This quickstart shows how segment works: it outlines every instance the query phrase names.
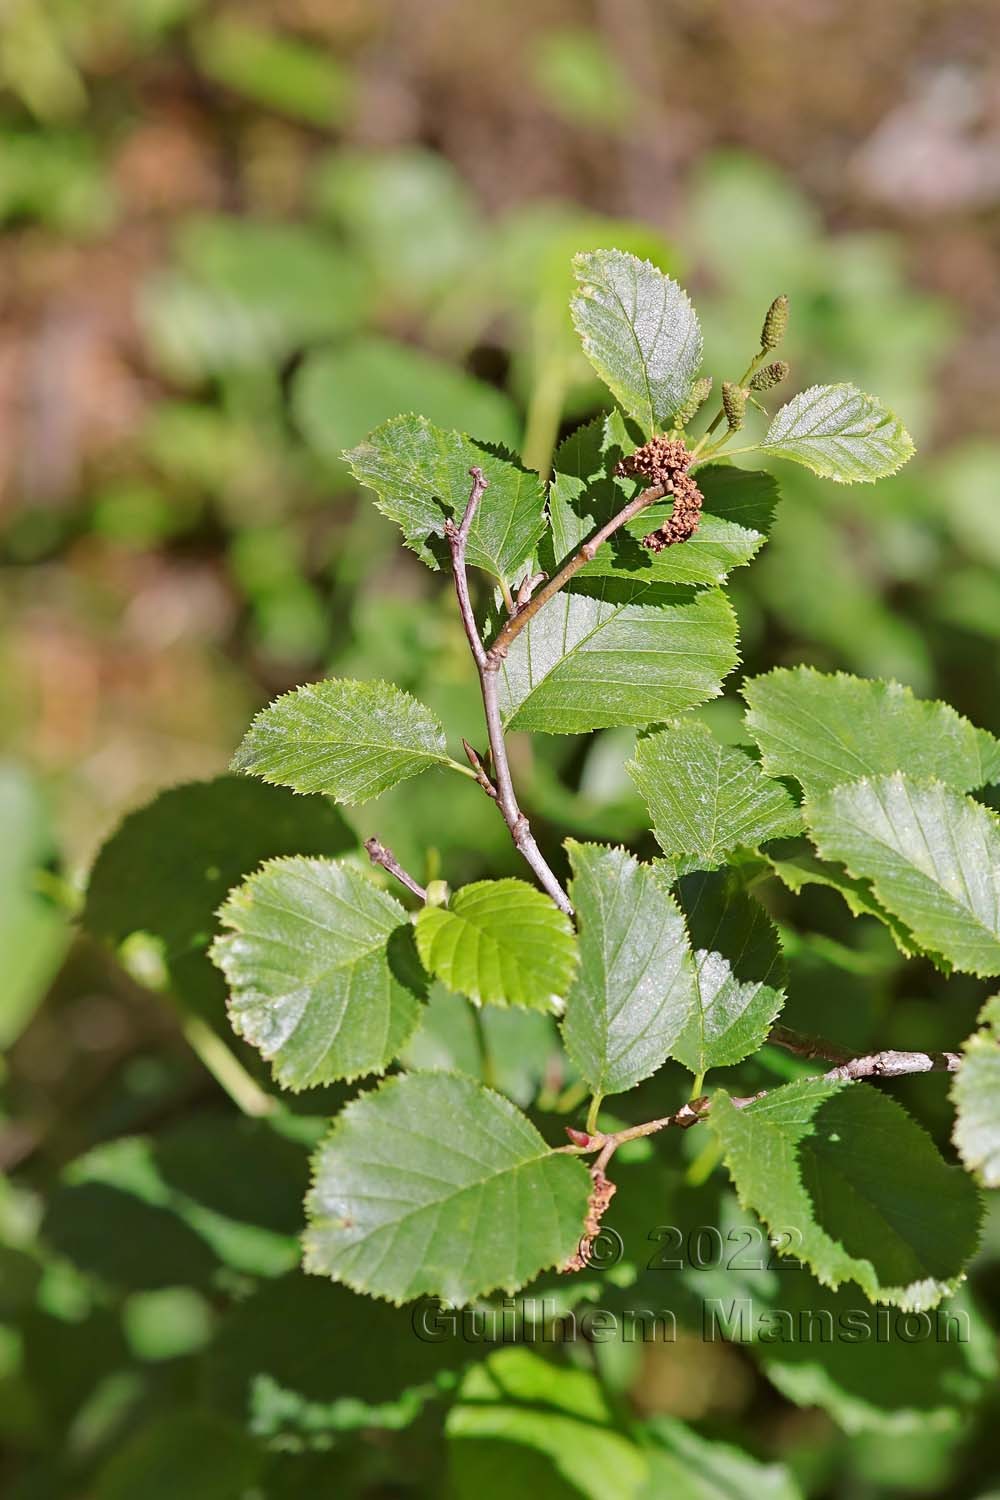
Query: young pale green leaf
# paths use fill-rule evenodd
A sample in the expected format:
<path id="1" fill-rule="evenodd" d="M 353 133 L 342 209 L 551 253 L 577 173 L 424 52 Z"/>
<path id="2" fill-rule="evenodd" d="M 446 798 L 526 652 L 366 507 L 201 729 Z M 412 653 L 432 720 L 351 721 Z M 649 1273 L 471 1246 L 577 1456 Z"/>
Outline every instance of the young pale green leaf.
<path id="1" fill-rule="evenodd" d="M 572 585 L 552 598 L 514 639 L 500 673 L 499 694 L 506 725 L 511 729 L 570 734 L 623 725 L 645 726 L 719 695 L 723 679 L 738 663 L 736 619 L 729 601 L 720 590 L 703 590 L 692 596 L 683 589 L 615 579 L 595 579 Z"/>
<path id="2" fill-rule="evenodd" d="M 563 1263 L 574 1253 L 581 1237 L 592 1183 L 586 1167 L 576 1158 L 553 1152 L 529 1121 L 508 1100 L 465 1076 L 431 1072 L 396 1076 L 346 1105 L 314 1157 L 314 1181 L 306 1203 L 308 1226 L 304 1237 L 306 1270 L 397 1303 L 426 1294 L 463 1304 L 498 1287 L 511 1294 L 545 1268 Z"/>
<path id="3" fill-rule="evenodd" d="M 952 1138 L 964 1164 L 988 1188 L 1000 1187 L 1000 996 L 993 996 L 980 1013 L 981 1028 L 964 1043 L 962 1062 L 952 1084 L 951 1097 L 957 1111 Z"/>
<path id="4" fill-rule="evenodd" d="M 678 900 L 684 912 L 695 957 L 695 1002 L 685 1027 L 674 1046 L 672 1056 L 696 1076 L 718 1067 L 735 1065 L 761 1047 L 783 1003 L 783 959 L 776 929 L 764 909 L 736 884 L 735 878 L 724 872 L 692 872 L 678 882 Z M 654 868 L 663 884 L 669 879 L 666 862 Z"/>
<path id="5" fill-rule="evenodd" d="M 387 683 L 328 679 L 283 694 L 255 717 L 232 761 L 231 768 L 302 793 L 323 792 L 341 803 L 360 804 L 427 768 L 448 762 L 444 731 L 434 714 L 410 695 Z"/>
<path id="6" fill-rule="evenodd" d="M 743 750 L 717 743 L 708 729 L 699 723 L 676 721 L 638 740 L 634 759 L 626 767 L 650 811 L 654 834 L 665 854 L 692 856 L 706 869 L 719 865 L 730 850 L 742 845 L 754 847 L 773 838 L 791 834 L 801 826 L 801 814 L 788 790 L 779 782 L 769 779 Z"/>
<path id="7" fill-rule="evenodd" d="M 731 570 L 750 561 L 763 544 L 772 524 L 778 497 L 777 484 L 769 474 L 715 464 L 698 470 L 698 482 L 706 499 L 697 532 L 686 542 L 654 553 L 641 546 L 642 537 L 661 526 L 673 508 L 669 502 L 650 507 L 611 537 L 579 572 L 577 578 L 602 577 L 631 578 L 646 582 L 710 586 L 722 584 Z M 549 500 L 554 558 L 559 562 L 572 554 L 590 536 L 623 508 L 637 491 L 636 481 L 616 478 L 612 470 L 619 459 L 634 447 L 617 412 L 609 419 L 597 419 L 577 429 L 557 448 Z"/>
<path id="8" fill-rule="evenodd" d="M 401 414 L 376 429 L 367 440 L 345 455 L 357 480 L 375 491 L 379 509 L 401 527 L 406 543 L 429 566 L 436 569 L 448 555 L 443 526 L 448 517 L 461 521 L 471 491 L 470 467 L 480 467 L 488 483 L 469 533 L 467 561 L 502 581 L 512 582 L 544 530 L 544 489 L 538 475 L 521 468 L 511 455 L 475 442 L 458 432 L 440 429 L 422 417 Z"/>
<path id="9" fill-rule="evenodd" d="M 580 933 L 580 968 L 568 997 L 562 1025 L 566 1049 L 593 1093 L 605 1095 L 623 1092 L 655 1072 L 667 1058 L 690 1013 L 694 999 L 694 971 L 683 916 L 650 867 L 642 865 L 622 849 L 568 841 L 567 847 L 573 872 L 571 891 Z"/>
<path id="10" fill-rule="evenodd" d="M 788 1236 L 784 1251 L 804 1260 L 823 1284 L 834 1288 L 846 1281 L 856 1282 L 870 1299 L 916 1311 L 933 1306 L 954 1289 L 978 1241 L 980 1208 L 977 1191 L 967 1175 L 945 1163 L 927 1133 L 894 1101 L 864 1083 L 844 1084 L 816 1078 L 776 1088 L 762 1098 L 740 1109 L 721 1091 L 714 1095 L 708 1118 L 743 1206 L 756 1211 L 775 1235 Z"/>
<path id="11" fill-rule="evenodd" d="M 844 483 L 871 482 L 896 472 L 914 453 L 913 441 L 894 413 L 850 383 L 813 387 L 797 395 L 777 412 L 760 447 L 767 454 L 801 463 L 820 476 Z"/>
<path id="12" fill-rule="evenodd" d="M 960 970 L 983 976 L 1000 974 L 1000 827 L 993 812 L 937 782 L 918 782 L 900 773 L 838 786 L 807 803 L 805 817 L 818 851 L 824 858 L 842 862 L 854 877 L 869 880 L 877 900 L 905 923 L 920 946 Z"/>
<path id="13" fill-rule="evenodd" d="M 482 1004 L 510 1005 L 547 1010 L 559 1008 L 568 990 L 577 961 L 576 940 L 569 920 L 544 893 L 516 878 L 475 882 L 455 892 L 447 907 L 425 906 L 416 919 L 416 942 L 425 968 L 452 990 Z"/>
<path id="14" fill-rule="evenodd" d="M 232 892 L 219 913 L 226 932 L 215 941 L 211 954 L 230 986 L 229 1014 L 234 1030 L 271 1062 L 276 1081 L 292 1089 L 384 1071 L 416 1027 L 423 984 L 406 911 L 392 898 L 347 864 L 294 857 L 270 861 Z"/>
<path id="15" fill-rule="evenodd" d="M 616 249 L 581 253 L 574 258 L 574 272 L 581 288 L 571 303 L 571 312 L 586 355 L 623 409 L 638 421 L 648 436 L 667 422 L 686 400 L 702 360 L 702 337 L 699 322 L 688 297 L 678 284 L 648 262 Z"/>
<path id="16" fill-rule="evenodd" d="M 795 776 L 808 794 L 820 793 L 843 782 L 905 770 L 913 778 L 935 777 L 958 791 L 968 791 L 1000 778 L 1000 741 L 970 723 L 944 702 L 918 700 L 910 689 L 894 682 L 862 679 L 842 673 L 828 675 L 806 666 L 779 669 L 746 681 L 740 689 L 748 705 L 746 725 L 760 749 L 764 768 L 774 776 Z"/>

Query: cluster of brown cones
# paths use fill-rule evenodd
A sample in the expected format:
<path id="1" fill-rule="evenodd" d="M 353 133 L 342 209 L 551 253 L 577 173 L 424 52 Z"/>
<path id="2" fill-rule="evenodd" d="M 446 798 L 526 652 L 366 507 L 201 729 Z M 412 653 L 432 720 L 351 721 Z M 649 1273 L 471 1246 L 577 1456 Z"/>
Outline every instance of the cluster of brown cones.
<path id="1" fill-rule="evenodd" d="M 640 476 L 648 480 L 650 484 L 662 487 L 666 496 L 673 496 L 673 511 L 660 528 L 650 533 L 642 539 L 644 546 L 654 552 L 688 539 L 697 529 L 704 498 L 696 482 L 687 472 L 694 457 L 683 441 L 659 436 L 652 439 L 618 464 L 615 471 L 619 475 Z"/>

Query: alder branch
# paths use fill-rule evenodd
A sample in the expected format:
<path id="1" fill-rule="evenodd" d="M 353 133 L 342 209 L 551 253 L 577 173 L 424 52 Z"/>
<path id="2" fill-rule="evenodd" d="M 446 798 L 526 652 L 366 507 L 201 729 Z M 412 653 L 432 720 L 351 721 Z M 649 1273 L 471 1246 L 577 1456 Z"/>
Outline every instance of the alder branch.
<path id="1" fill-rule="evenodd" d="M 405 871 L 390 849 L 383 845 L 375 836 L 364 841 L 364 846 L 373 864 L 383 868 L 401 883 L 422 902 L 427 903 L 428 891 L 423 887 Z"/>
<path id="2" fill-rule="evenodd" d="M 880 1077 L 897 1077 L 932 1072 L 956 1072 L 962 1060 L 959 1053 L 889 1050 L 855 1056 L 838 1044 L 819 1038 L 805 1036 L 781 1026 L 774 1026 L 767 1040 L 805 1058 L 835 1061 L 836 1065 L 821 1076 L 828 1082 L 851 1082 Z M 631 1140 L 652 1135 L 670 1127 L 688 1129 L 704 1120 L 709 1111 L 710 1096 L 702 1095 L 688 1101 L 672 1114 L 611 1133 L 581 1131 L 567 1127 L 573 1145 L 554 1148 L 561 1153 L 580 1154 L 598 1153 L 591 1170 L 595 1173 L 604 1171 L 618 1147 Z M 742 1108 L 766 1096 L 769 1091 L 763 1090 L 753 1095 L 729 1098 L 735 1108 Z"/>
<path id="3" fill-rule="evenodd" d="M 517 604 L 486 653 L 486 670 L 496 674 L 513 641 L 530 621 L 572 578 L 580 569 L 593 560 L 599 547 L 624 525 L 650 506 L 666 496 L 666 489 L 661 485 L 652 485 L 636 497 L 588 539 L 545 585 L 532 594 L 523 604 Z"/>
<path id="4" fill-rule="evenodd" d="M 466 553 L 469 531 L 480 501 L 488 483 L 481 469 L 474 467 L 468 470 L 473 481 L 465 513 L 458 527 L 449 518 L 444 528 L 451 553 L 456 592 L 463 625 L 479 677 L 495 780 L 495 799 L 517 848 L 534 872 L 545 890 L 563 912 L 572 916 L 573 909 L 567 894 L 544 858 L 531 832 L 528 821 L 519 807 L 509 765 L 499 704 L 497 670 L 490 666 L 490 656 L 482 644 L 469 595 Z M 473 768 L 485 778 L 485 772 L 472 761 Z M 532 600 L 521 613 L 531 609 Z"/>
<path id="5" fill-rule="evenodd" d="M 821 1059 L 835 1063 L 835 1067 L 824 1075 L 829 1081 L 846 1081 L 878 1077 L 893 1077 L 930 1072 L 955 1072 L 961 1061 L 960 1054 L 946 1051 L 918 1051 L 888 1050 L 857 1056 L 840 1045 L 823 1039 L 801 1035 L 782 1026 L 774 1026 L 768 1037 L 768 1041 L 807 1059 Z"/>

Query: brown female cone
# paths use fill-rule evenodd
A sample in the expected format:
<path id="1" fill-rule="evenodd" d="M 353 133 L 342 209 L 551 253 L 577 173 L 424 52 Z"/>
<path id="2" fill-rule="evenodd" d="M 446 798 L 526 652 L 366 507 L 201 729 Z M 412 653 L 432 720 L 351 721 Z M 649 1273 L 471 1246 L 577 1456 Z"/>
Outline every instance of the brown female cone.
<path id="1" fill-rule="evenodd" d="M 682 441 L 659 436 L 654 438 L 619 463 L 615 472 L 621 475 L 638 475 L 663 488 L 665 496 L 673 496 L 673 511 L 661 527 L 642 538 L 642 544 L 654 553 L 688 539 L 698 527 L 704 497 L 695 480 L 686 472 L 694 457 Z"/>

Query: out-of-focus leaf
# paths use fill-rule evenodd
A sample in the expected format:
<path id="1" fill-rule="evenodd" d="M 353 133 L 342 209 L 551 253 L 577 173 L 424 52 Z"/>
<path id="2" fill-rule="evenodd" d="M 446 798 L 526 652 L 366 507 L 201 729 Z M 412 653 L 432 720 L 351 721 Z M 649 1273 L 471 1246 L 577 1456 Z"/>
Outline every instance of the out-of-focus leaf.
<path id="1" fill-rule="evenodd" d="M 217 928 L 216 913 L 228 891 L 263 862 L 284 855 L 335 855 L 356 847 L 356 838 L 333 806 L 323 800 L 305 800 L 242 776 L 224 776 L 210 781 L 189 783 L 163 792 L 146 806 L 129 814 L 101 848 L 91 872 L 83 915 L 84 926 L 96 937 L 118 946 L 135 933 L 149 934 L 159 943 L 170 986 L 182 1003 L 216 1020 L 221 1013 L 226 987 L 206 953 Z"/>
<path id="2" fill-rule="evenodd" d="M 502 1500 L 513 1490 L 526 1496 L 544 1495 L 552 1500 L 638 1500 L 650 1470 L 643 1451 L 618 1429 L 595 1377 L 588 1371 L 556 1366 L 526 1348 L 501 1350 L 468 1372 L 446 1422 L 452 1483 L 457 1500 Z"/>
<path id="3" fill-rule="evenodd" d="M 258 104 L 314 125 L 331 126 L 342 122 L 352 100 L 351 79 L 346 69 L 325 47 L 253 25 L 230 14 L 206 22 L 193 32 L 195 57 L 202 72 L 212 80 Z"/>
<path id="4" fill-rule="evenodd" d="M 100 1469 L 93 1486 L 94 1500 L 134 1500 L 140 1493 L 148 1500 L 175 1500 L 182 1494 L 186 1500 L 242 1500 L 260 1475 L 264 1462 L 264 1451 L 247 1433 L 219 1418 L 193 1408 L 163 1413 L 126 1440 Z"/>
<path id="5" fill-rule="evenodd" d="M 344 450 L 355 448 L 378 426 L 401 413 L 419 411 L 430 423 L 474 434 L 477 441 L 517 448 L 521 425 L 512 402 L 505 394 L 448 364 L 407 345 L 372 336 L 308 355 L 294 381 L 293 400 L 296 417 L 308 443 L 326 464 L 342 471 Z"/>
<path id="6" fill-rule="evenodd" d="M 801 1500 L 801 1491 L 787 1468 L 777 1463 L 763 1464 L 739 1448 L 727 1443 L 708 1440 L 676 1418 L 657 1416 L 645 1425 L 644 1432 L 652 1441 L 647 1451 L 650 1465 L 650 1476 L 646 1486 L 640 1490 L 637 1500 L 659 1500 L 666 1495 L 683 1494 L 686 1500 L 716 1500 L 723 1494 L 730 1500 Z"/>
<path id="7" fill-rule="evenodd" d="M 39 792 L 28 773 L 10 762 L 0 764 L 0 825 L 5 833 L 0 857 L 0 1050 L 9 1047 L 30 1019 L 66 949 L 69 934 L 63 915 L 33 888 L 40 866 L 48 859 L 51 849 L 47 815 Z"/>
<path id="8" fill-rule="evenodd" d="M 483 233 L 477 221 L 477 206 L 471 193 L 446 157 L 417 146 L 372 150 L 340 146 L 320 162 L 313 187 L 317 210 L 354 244 L 378 280 L 382 296 L 392 304 L 421 307 L 448 288 L 453 279 L 468 271 L 469 258 L 482 248 Z M 418 408 L 433 419 L 449 425 L 465 425 L 452 418 L 439 417 L 421 403 Z M 487 437 L 491 434 L 471 426 L 478 436 Z M 398 405 L 395 410 L 410 409 L 409 402 Z"/>

